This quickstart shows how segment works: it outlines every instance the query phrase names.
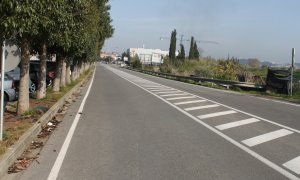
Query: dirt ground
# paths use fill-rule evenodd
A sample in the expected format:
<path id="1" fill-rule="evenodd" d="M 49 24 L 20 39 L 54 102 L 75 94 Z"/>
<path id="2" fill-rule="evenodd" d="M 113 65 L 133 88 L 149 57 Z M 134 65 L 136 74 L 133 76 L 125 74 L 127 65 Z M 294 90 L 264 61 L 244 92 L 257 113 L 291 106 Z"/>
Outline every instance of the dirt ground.
<path id="1" fill-rule="evenodd" d="M 29 113 L 28 115 L 24 114 L 26 115 L 19 116 L 16 114 L 16 110 L 17 102 L 8 103 L 6 112 L 4 114 L 4 130 L 5 130 L 16 127 L 17 126 L 26 123 L 33 123 L 37 121 L 40 116 L 44 113 L 44 111 L 49 109 L 55 102 L 56 101 L 42 101 L 34 99 L 30 99 L 30 107 L 33 109 L 38 109 L 33 111 L 35 112 L 29 112 Z M 34 114 L 33 117 L 30 113 L 35 113 Z"/>

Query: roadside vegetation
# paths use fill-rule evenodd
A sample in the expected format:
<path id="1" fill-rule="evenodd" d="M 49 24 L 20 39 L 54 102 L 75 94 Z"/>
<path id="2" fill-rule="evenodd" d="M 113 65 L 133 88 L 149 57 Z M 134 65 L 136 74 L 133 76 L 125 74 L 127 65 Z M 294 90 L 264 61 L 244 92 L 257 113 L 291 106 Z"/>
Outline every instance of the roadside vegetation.
<path id="1" fill-rule="evenodd" d="M 1 0 L 0 7 L 0 42 L 8 42 L 17 46 L 21 50 L 20 65 L 20 77 L 18 97 L 17 101 L 9 104 L 4 115 L 4 128 L 3 141 L 0 141 L 0 156 L 4 153 L 7 148 L 15 143 L 27 129 L 31 127 L 47 110 L 72 88 L 86 77 L 89 73 L 106 39 L 112 36 L 114 29 L 111 24 L 110 9 L 109 0 L 59 0 L 55 1 L 49 0 L 29 0 L 25 1 L 13 0 Z M 30 56 L 35 54 L 40 60 L 38 79 L 38 83 L 37 91 L 34 98 L 30 98 L 29 93 L 29 72 Z M 50 87 L 46 87 L 47 62 L 54 57 L 56 60 L 54 81 Z M 2 55 L 3 48 L 1 44 L 0 49 Z"/>
<path id="2" fill-rule="evenodd" d="M 176 29 L 171 33 L 169 53 L 169 56 L 164 58 L 163 64 L 157 66 L 139 64 L 138 56 L 129 58 L 132 68 L 140 68 L 151 71 L 184 76 L 194 76 L 206 78 L 225 80 L 237 81 L 257 84 L 258 85 L 266 85 L 267 76 L 269 67 L 265 65 L 261 65 L 259 60 L 254 58 L 248 60 L 247 64 L 240 64 L 239 60 L 235 57 L 228 57 L 225 59 L 217 59 L 210 57 L 202 57 L 201 54 L 202 50 L 198 48 L 197 43 L 193 37 L 191 36 L 189 54 L 186 55 L 184 46 L 180 43 L 180 49 L 176 55 L 176 36 L 177 34 Z M 287 99 L 300 99 L 300 69 L 295 69 L 294 78 L 293 96 L 292 97 L 288 95 L 280 93 L 276 89 L 268 88 L 264 92 L 246 91 L 249 93 L 261 95 L 265 96 L 280 97 Z M 226 88 L 213 83 L 205 82 L 200 83 L 202 85 L 217 88 L 224 89 Z M 232 88 L 232 90 L 243 92 L 243 90 L 237 87 Z M 281 70 L 289 71 L 289 68 L 276 68 Z M 124 56 L 130 57 L 128 54 L 124 53 Z M 191 83 L 198 84 L 198 82 L 188 82 Z"/>
<path id="3" fill-rule="evenodd" d="M 95 60 L 106 39 L 112 36 L 114 30 L 111 24 L 111 20 L 109 12 L 110 8 L 107 0 L 60 0 L 56 1 L 48 0 L 31 0 L 27 1 L 11 0 L 2 0 L 0 6 L 0 41 L 10 41 L 17 45 L 21 50 L 20 73 L 19 94 L 17 108 L 17 114 L 21 115 L 30 109 L 29 102 L 28 84 L 29 78 L 29 65 L 30 55 L 38 55 L 40 62 L 40 66 L 37 93 L 37 99 L 42 99 L 47 95 L 46 86 L 46 60 L 55 55 L 56 61 L 55 78 L 53 84 L 52 91 L 58 92 L 65 86 L 78 78 L 80 73 Z"/>

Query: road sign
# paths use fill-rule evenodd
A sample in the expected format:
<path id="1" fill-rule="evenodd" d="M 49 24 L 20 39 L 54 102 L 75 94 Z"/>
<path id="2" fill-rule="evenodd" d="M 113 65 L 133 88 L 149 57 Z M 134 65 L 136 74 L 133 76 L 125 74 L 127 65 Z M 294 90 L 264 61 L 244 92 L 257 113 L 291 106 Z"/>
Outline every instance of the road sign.
<path id="1" fill-rule="evenodd" d="M 5 72 L 7 72 L 12 70 L 16 67 L 17 67 L 20 61 L 21 57 L 21 52 L 19 48 L 15 45 L 9 42 L 5 42 Z"/>

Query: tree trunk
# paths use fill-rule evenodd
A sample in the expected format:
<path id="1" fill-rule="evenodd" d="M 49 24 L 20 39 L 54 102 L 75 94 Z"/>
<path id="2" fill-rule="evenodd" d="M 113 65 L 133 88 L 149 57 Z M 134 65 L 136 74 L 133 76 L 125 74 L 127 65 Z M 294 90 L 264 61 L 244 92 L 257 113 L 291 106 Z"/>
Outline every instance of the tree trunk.
<path id="1" fill-rule="evenodd" d="M 42 45 L 39 53 L 40 59 L 40 64 L 38 76 L 38 80 L 37 99 L 41 99 L 45 97 L 46 95 L 46 73 L 47 63 L 46 58 L 47 48 L 46 43 L 42 43 L 44 44 Z"/>
<path id="2" fill-rule="evenodd" d="M 75 81 L 76 79 L 76 73 L 75 75 L 76 71 L 76 65 L 74 65 L 73 69 L 72 67 L 71 76 L 71 81 Z"/>
<path id="3" fill-rule="evenodd" d="M 57 55 L 56 62 L 55 76 L 53 84 L 53 91 L 56 92 L 60 91 L 60 81 L 62 69 L 62 57 L 61 55 Z"/>
<path id="4" fill-rule="evenodd" d="M 67 62 L 66 67 L 66 84 L 70 84 L 71 83 L 71 79 L 70 78 L 71 74 L 69 73 L 71 73 L 70 66 L 70 62 Z"/>
<path id="5" fill-rule="evenodd" d="M 17 110 L 17 114 L 20 115 L 27 111 L 29 108 L 29 63 L 30 57 L 29 46 L 28 37 L 25 35 L 24 34 L 21 40 L 21 52 L 20 71 L 19 91 L 18 103 Z"/>
<path id="6" fill-rule="evenodd" d="M 66 85 L 66 65 L 65 58 L 63 58 L 62 67 L 62 69 L 60 81 L 60 87 L 65 87 Z"/>

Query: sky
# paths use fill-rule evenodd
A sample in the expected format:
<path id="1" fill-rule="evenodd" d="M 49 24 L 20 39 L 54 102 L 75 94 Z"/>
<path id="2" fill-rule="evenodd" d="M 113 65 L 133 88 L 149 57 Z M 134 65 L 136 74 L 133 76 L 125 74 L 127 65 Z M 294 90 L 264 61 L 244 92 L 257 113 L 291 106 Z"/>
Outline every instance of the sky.
<path id="1" fill-rule="evenodd" d="M 253 58 L 257 58 L 262 61 L 267 61 L 281 63 L 290 63 L 292 47 L 296 49 L 296 63 L 297 61 L 297 48 L 300 53 L 300 0 L 110 0 L 112 23 L 115 29 L 114 36 L 106 41 L 103 50 L 108 51 L 115 51 L 121 53 L 125 51 L 129 48 L 136 48 L 140 47 L 151 48 L 159 48 L 163 50 L 169 50 L 170 40 L 160 40 L 160 37 L 170 37 L 173 30 L 176 29 L 177 33 L 177 38 L 180 39 L 180 35 L 184 35 L 184 39 L 190 39 L 192 35 L 197 40 L 217 41 L 220 44 L 198 43 L 198 46 L 203 50 L 202 56 L 210 56 L 216 58 L 225 58 L 234 56 L 240 59 Z M 183 41 L 187 55 L 190 45 L 188 41 Z M 176 48 L 179 49 L 179 41 Z"/>

